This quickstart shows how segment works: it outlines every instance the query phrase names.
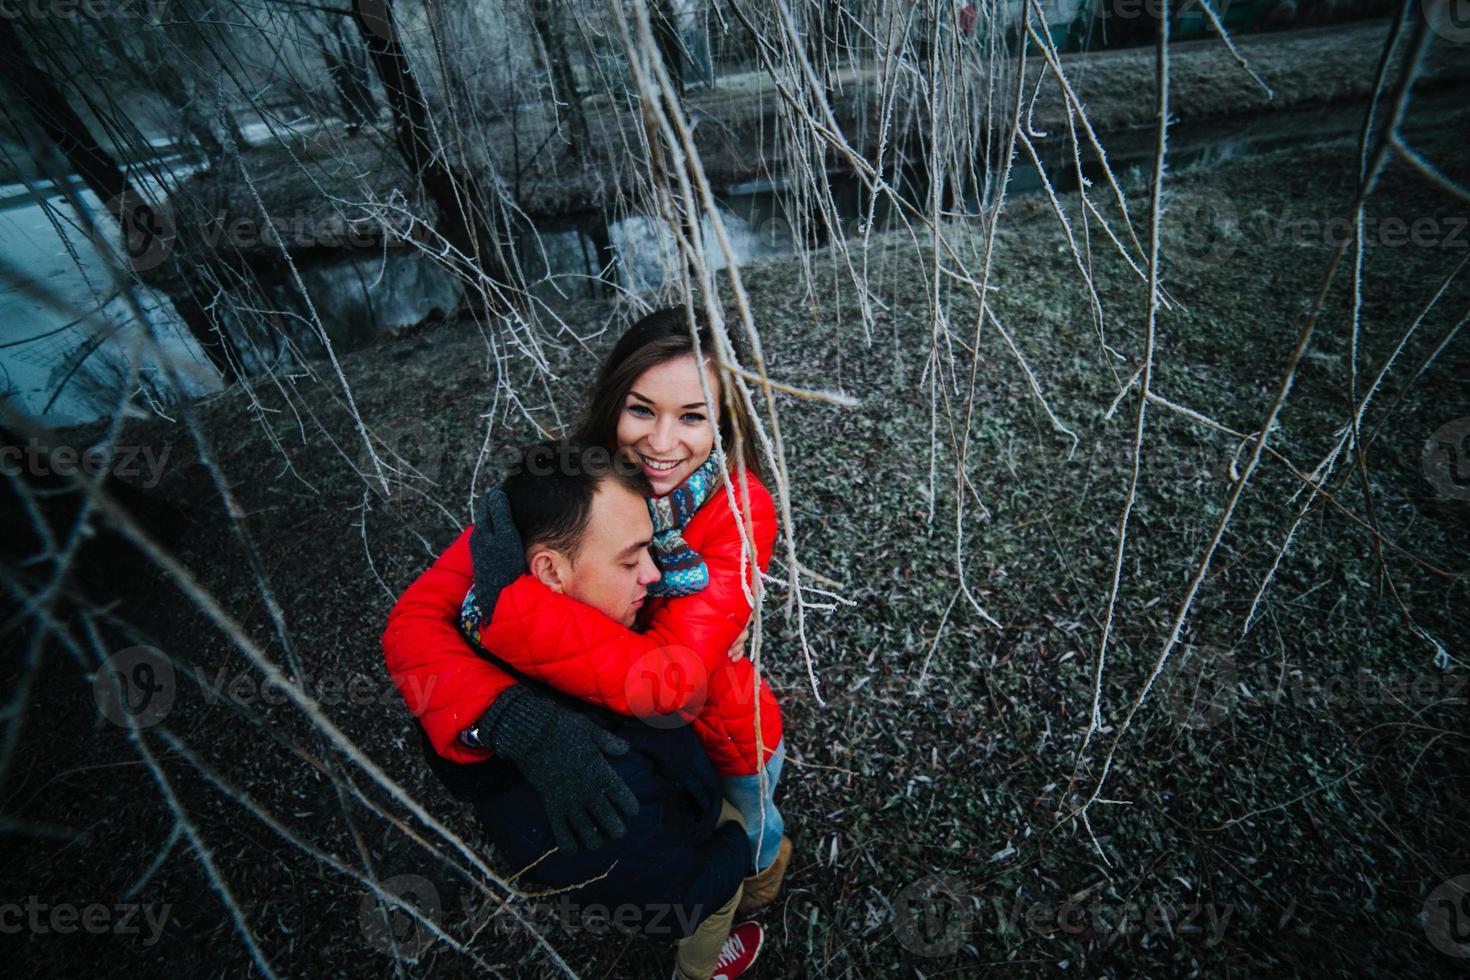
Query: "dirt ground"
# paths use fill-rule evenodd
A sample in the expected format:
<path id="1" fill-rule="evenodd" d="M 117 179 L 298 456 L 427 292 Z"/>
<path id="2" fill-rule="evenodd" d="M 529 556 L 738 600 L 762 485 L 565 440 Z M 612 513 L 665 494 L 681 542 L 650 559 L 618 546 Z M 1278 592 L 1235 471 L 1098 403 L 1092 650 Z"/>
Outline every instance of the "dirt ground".
<path id="1" fill-rule="evenodd" d="M 1461 336 L 1407 389 L 1404 384 L 1470 305 L 1470 282 L 1457 278 L 1420 323 L 1369 415 L 1365 471 L 1339 467 L 1336 500 L 1303 520 L 1249 635 L 1240 625 L 1298 507 L 1300 483 L 1276 457 L 1263 461 L 1204 582 L 1179 655 L 1122 742 L 1088 831 L 1069 815 L 1093 790 L 1112 737 L 1154 661 L 1228 493 L 1239 440 L 1154 406 L 1102 704 L 1105 727 L 1079 761 L 1129 459 L 1134 400 L 1103 414 L 1127 375 L 1102 341 L 1131 359 L 1141 354 L 1144 288 L 1092 227 L 1092 260 L 1108 320 L 1098 329 L 1055 217 L 1034 197 L 1012 202 L 997 253 L 995 305 L 1072 440 L 1053 430 L 996 330 L 979 330 L 979 374 L 964 545 L 968 580 L 1000 630 L 955 599 L 954 487 L 944 484 L 929 519 L 931 396 L 926 288 L 905 238 L 876 239 L 866 257 L 881 310 L 865 325 L 842 263 L 822 255 L 810 292 L 794 259 L 744 269 L 770 364 L 784 380 L 845 390 L 861 400 L 852 411 L 787 399 L 780 404 L 802 563 L 838 583 L 853 605 L 807 622 L 822 701 L 812 689 L 778 590 L 769 598 L 762 663 L 782 703 L 792 755 L 779 797 L 797 848 L 783 898 L 768 910 L 759 977 L 1115 976 L 1448 975 L 1465 963 L 1438 950 L 1421 914 L 1436 887 L 1464 873 L 1470 741 L 1463 667 L 1444 673 L 1393 597 L 1464 665 L 1468 505 L 1427 480 L 1422 447 L 1443 424 L 1470 416 L 1470 355 Z M 343 358 L 361 414 L 428 479 L 385 503 L 363 489 L 351 423 L 330 383 L 296 382 L 290 407 L 278 392 L 228 393 L 204 406 L 207 424 L 308 673 L 339 685 L 325 711 L 365 752 L 451 828 L 474 841 L 473 820 L 425 772 L 377 642 L 392 600 L 452 539 L 465 517 L 487 410 L 492 446 L 530 439 L 527 420 L 491 402 L 492 342 L 526 392 L 539 390 L 511 332 L 451 323 Z M 487 920 L 473 885 L 354 798 L 350 828 L 319 761 L 324 751 L 294 711 L 259 694 L 245 659 L 170 586 L 140 575 L 120 612 L 139 626 L 116 643 L 147 642 L 201 672 L 202 686 L 181 674 L 169 714 L 146 738 L 275 971 L 292 976 L 359 976 L 389 971 L 362 886 L 297 849 L 215 787 L 157 734 L 165 729 L 293 833 L 352 866 L 359 840 L 380 877 L 421 876 L 441 927 L 507 977 L 552 975 L 551 962 L 505 914 Z M 4 895 L 45 905 L 137 903 L 167 917 L 159 933 L 31 931 L 11 941 L 13 969 L 24 975 L 239 976 L 250 957 L 123 729 L 99 718 L 88 674 L 52 650 L 33 690 L 5 811 L 11 819 L 66 828 L 65 839 L 8 837 L 0 872 Z M 1352 199 L 1356 147 L 1338 142 L 1172 173 L 1163 246 L 1171 308 L 1160 314 L 1156 392 L 1240 432 L 1260 425 L 1332 251 L 1331 224 Z M 1466 205 L 1395 161 L 1371 203 L 1357 358 L 1360 387 L 1470 249 Z M 203 470 L 177 426 L 135 425 L 127 441 L 173 449 L 159 489 L 192 513 L 178 555 L 271 657 L 284 653 Z M 1348 289 L 1338 275 L 1270 445 L 1309 472 L 1343 423 L 1352 358 Z M 548 422 L 571 416 L 609 337 L 596 335 L 609 309 L 592 303 L 563 311 L 585 333 L 543 346 L 553 379 L 525 407 Z M 643 941 L 550 925 L 547 937 L 581 977 L 665 976 L 670 951 Z M 1454 180 L 1470 180 L 1461 150 L 1470 120 L 1463 102 L 1409 117 L 1405 134 Z M 439 941 L 403 970 L 408 976 L 467 976 L 472 964 Z M 945 283 L 963 373 L 976 302 Z M 1386 544 L 1363 532 L 1365 482 Z M 951 467 L 951 442 L 941 413 L 936 469 Z M 1142 234 L 1145 188 L 1133 184 L 1129 203 Z M 956 224 L 952 239 L 973 253 L 980 236 Z M 385 795 L 356 773 L 353 789 L 380 803 Z M 1424 217 L 1418 237 L 1391 231 Z"/>

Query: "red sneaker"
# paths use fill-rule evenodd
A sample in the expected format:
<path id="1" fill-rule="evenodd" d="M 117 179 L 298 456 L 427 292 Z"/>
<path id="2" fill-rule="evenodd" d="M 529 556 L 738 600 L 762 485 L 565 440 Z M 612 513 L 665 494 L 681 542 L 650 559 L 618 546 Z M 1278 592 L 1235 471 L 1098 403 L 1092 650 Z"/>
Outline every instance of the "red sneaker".
<path id="1" fill-rule="evenodd" d="M 743 975 L 756 960 L 763 942 L 763 930 L 759 923 L 751 921 L 734 926 L 722 948 L 716 964 L 716 970 L 711 980 L 732 980 Z"/>

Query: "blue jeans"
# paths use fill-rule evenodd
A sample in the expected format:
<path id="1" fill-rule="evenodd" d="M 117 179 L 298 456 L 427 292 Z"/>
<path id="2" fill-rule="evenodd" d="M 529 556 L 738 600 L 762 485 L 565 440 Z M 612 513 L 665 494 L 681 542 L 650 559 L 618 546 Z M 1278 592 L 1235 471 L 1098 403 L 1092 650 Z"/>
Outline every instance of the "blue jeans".
<path id="1" fill-rule="evenodd" d="M 784 762 L 784 736 L 765 767 L 767 786 L 767 793 L 762 798 L 759 773 L 742 776 L 722 777 L 724 795 L 740 812 L 744 819 L 756 872 L 763 871 L 775 861 L 784 831 L 784 821 L 774 802 L 774 794 Z"/>

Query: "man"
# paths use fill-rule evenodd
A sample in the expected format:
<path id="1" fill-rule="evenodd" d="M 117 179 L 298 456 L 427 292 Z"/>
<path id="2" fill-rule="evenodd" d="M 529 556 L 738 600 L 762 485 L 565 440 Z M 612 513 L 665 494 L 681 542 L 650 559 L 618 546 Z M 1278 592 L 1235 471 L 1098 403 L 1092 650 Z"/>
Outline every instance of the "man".
<path id="1" fill-rule="evenodd" d="M 477 565 L 496 564 L 470 555 L 472 529 L 467 531 L 404 593 L 390 615 L 383 643 L 389 671 L 423 728 L 427 762 L 455 796 L 472 804 L 487 837 L 527 886 L 558 888 L 585 882 L 570 894 L 582 904 L 616 908 L 618 923 L 648 934 L 679 938 L 678 975 L 686 980 L 738 976 L 756 957 L 762 936 L 755 922 L 730 930 L 748 860 L 748 843 L 737 811 L 723 802 L 719 778 L 689 727 L 655 727 L 573 699 L 523 676 L 514 685 L 486 689 L 489 661 L 466 655 L 465 640 L 444 634 L 444 597 L 464 597 Z M 527 570 L 549 588 L 585 603 L 622 624 L 631 626 L 658 571 L 648 551 L 653 529 L 644 500 L 651 490 L 641 473 L 616 465 L 606 450 L 563 443 L 535 445 L 481 508 L 480 521 L 513 521 L 524 547 L 523 555 L 501 555 L 507 578 Z"/>

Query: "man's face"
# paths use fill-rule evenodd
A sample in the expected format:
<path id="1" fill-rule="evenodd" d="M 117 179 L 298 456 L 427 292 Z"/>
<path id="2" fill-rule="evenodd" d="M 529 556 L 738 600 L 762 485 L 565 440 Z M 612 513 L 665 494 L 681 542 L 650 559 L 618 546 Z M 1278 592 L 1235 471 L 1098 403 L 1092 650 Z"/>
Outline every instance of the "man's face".
<path id="1" fill-rule="evenodd" d="M 588 522 L 575 561 L 569 561 L 560 552 L 549 552 L 553 559 L 552 576 L 537 573 L 550 587 L 594 608 L 625 626 L 631 626 L 646 597 L 648 586 L 661 577 L 648 549 L 652 535 L 652 525 L 644 498 L 610 480 L 604 480 L 594 496 Z M 533 548 L 532 569 L 538 571 Z"/>

